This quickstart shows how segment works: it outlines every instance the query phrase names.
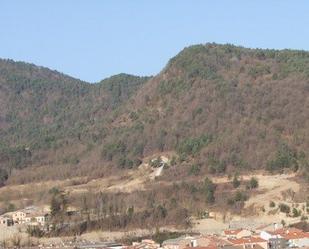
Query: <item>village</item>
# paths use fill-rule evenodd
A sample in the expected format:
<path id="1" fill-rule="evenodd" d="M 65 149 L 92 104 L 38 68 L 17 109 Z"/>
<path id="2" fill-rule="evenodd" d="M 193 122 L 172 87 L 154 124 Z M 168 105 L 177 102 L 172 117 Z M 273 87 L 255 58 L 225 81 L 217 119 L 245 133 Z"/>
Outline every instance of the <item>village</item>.
<path id="1" fill-rule="evenodd" d="M 297 228 L 293 228 L 281 227 L 274 223 L 273 225 L 252 231 L 248 229 L 234 229 L 225 230 L 218 234 L 194 235 L 192 236 L 186 235 L 173 239 L 165 240 L 161 245 L 156 243 L 152 240 L 143 240 L 140 242 L 133 242 L 132 246 L 128 246 L 127 248 L 134 249 L 157 249 L 161 248 L 166 249 L 189 249 L 193 248 L 200 249 L 244 249 L 248 248 L 263 249 L 272 249 L 295 248 L 309 248 L 309 233 Z"/>
<path id="2" fill-rule="evenodd" d="M 0 248 L 83 248 L 144 249 L 188 249 L 192 248 L 201 249 L 246 249 L 250 248 L 263 249 L 309 248 L 309 232 L 305 226 L 303 231 L 299 225 L 296 229 L 293 224 L 306 223 L 306 203 L 286 203 L 290 205 L 277 204 L 277 214 L 268 214 L 273 211 L 274 202 L 269 200 L 276 200 L 274 196 L 284 193 L 297 183 L 289 179 L 290 175 L 283 175 L 272 178 L 272 183 L 269 187 L 269 176 L 261 176 L 257 175 L 260 185 L 260 189 L 269 190 L 259 193 L 248 201 L 245 206 L 249 204 L 260 205 L 269 201 L 269 205 L 263 205 L 267 212 L 261 212 L 259 216 L 241 217 L 233 216 L 229 217 L 219 212 L 205 210 L 200 217 L 191 217 L 191 227 L 183 230 L 165 227 L 157 227 L 159 233 L 165 235 L 159 240 L 153 236 L 157 231 L 151 230 L 141 233 L 132 234 L 128 231 L 122 231 L 122 237 L 103 236 L 99 238 L 88 237 L 78 234 L 65 237 L 50 234 L 56 224 L 53 219 L 52 207 L 48 205 L 38 206 L 29 206 L 0 215 Z M 77 220 L 89 219 L 95 222 L 98 218 L 90 209 L 86 215 L 77 207 L 69 205 L 64 209 L 65 215 L 61 216 L 57 226 L 61 226 L 73 230 Z M 162 165 L 158 165 L 150 175 L 156 175 L 158 170 L 162 170 Z M 45 236 L 31 233 L 31 231 L 42 231 Z M 287 207 L 289 212 L 283 211 L 281 207 Z M 295 215 L 291 210 L 295 211 L 304 215 Z M 123 239 L 127 234 L 130 234 L 130 239 Z M 176 231 L 172 236 L 169 231 Z M 296 185 L 293 190 L 299 190 Z M 222 181 L 219 177 L 216 182 Z M 53 236 L 58 238 L 52 241 Z"/>
<path id="3" fill-rule="evenodd" d="M 156 241 L 150 236 L 146 236 L 134 239 L 130 242 L 123 242 L 120 240 L 116 242 L 90 241 L 75 238 L 64 240 L 57 244 L 43 244 L 27 246 L 27 248 L 82 248 L 86 249 L 97 248 L 122 249 L 194 249 L 247 249 L 251 248 L 258 249 L 273 249 L 296 248 L 309 248 L 309 232 L 303 230 L 295 227 L 288 227 L 281 223 L 271 223 L 273 224 L 264 225 L 255 229 L 248 228 L 228 229 L 215 233 L 184 232 L 181 236 L 167 239 L 160 242 Z M 49 229 L 49 210 L 34 206 L 30 206 L 20 210 L 4 214 L 0 218 L 0 228 L 3 229 L 14 226 L 25 227 L 37 227 L 41 229 Z M 1 242 L 0 248 L 17 248 L 21 246 L 12 246 Z"/>
<path id="4" fill-rule="evenodd" d="M 49 209 L 39 208 L 35 206 L 30 206 L 23 209 L 12 212 L 9 212 L 4 214 L 0 216 L 0 225 L 8 227 L 16 225 L 20 225 L 23 224 L 29 226 L 38 226 L 43 227 L 47 224 L 49 213 Z"/>

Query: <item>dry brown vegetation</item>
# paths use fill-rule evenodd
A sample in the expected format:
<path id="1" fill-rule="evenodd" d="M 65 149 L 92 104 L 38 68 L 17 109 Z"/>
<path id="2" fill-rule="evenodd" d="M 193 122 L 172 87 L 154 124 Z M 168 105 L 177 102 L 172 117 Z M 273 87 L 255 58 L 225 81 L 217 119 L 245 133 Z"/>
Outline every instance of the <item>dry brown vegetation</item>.
<path id="1" fill-rule="evenodd" d="M 308 165 L 308 96 L 309 53 L 303 51 L 247 49 L 230 45 L 207 44 L 194 46 L 185 49 L 172 59 L 160 74 L 152 78 L 140 78 L 124 75 L 113 77 L 98 84 L 90 85 L 51 71 L 30 65 L 8 61 L 2 61 L 1 93 L 3 106 L 0 116 L 4 127 L 0 134 L 2 141 L 0 157 L 4 170 L 10 169 L 8 183 L 20 183 L 52 179 L 64 179 L 77 176 L 101 177 L 114 174 L 120 170 L 137 167 L 144 158 L 159 152 L 173 151 L 177 153 L 174 162 L 180 167 L 174 173 L 184 178 L 186 168 L 194 167 L 203 173 L 222 174 L 230 172 L 266 168 L 270 171 L 280 171 L 286 168 L 306 172 Z M 22 105 L 24 111 L 13 112 Z"/>
<path id="2" fill-rule="evenodd" d="M 23 63 L 0 61 L 0 99 L 1 105 L 0 116 L 0 185 L 7 185 L 0 190 L 2 206 L 6 210 L 25 205 L 23 202 L 47 203 L 50 197 L 49 190 L 55 186 L 68 194 L 71 205 L 79 207 L 86 206 L 95 213 L 103 195 L 112 206 L 115 223 L 110 223 L 109 216 L 104 218 L 111 227 L 120 228 L 136 227 L 144 212 L 151 210 L 146 226 L 153 224 L 157 210 L 167 210 L 166 216 L 158 221 L 160 226 L 170 224 L 184 224 L 189 214 L 200 215 L 205 209 L 228 210 L 236 212 L 264 198 L 268 200 L 282 191 L 287 189 L 280 184 L 268 189 L 262 176 L 257 177 L 264 189 L 247 188 L 249 179 L 240 179 L 240 187 L 232 183 L 233 177 L 250 174 L 254 172 L 283 173 L 295 172 L 296 176 L 301 176 L 302 185 L 307 185 L 309 168 L 308 156 L 309 146 L 309 53 L 304 51 L 247 49 L 230 45 L 207 44 L 188 47 L 172 58 L 160 74 L 150 78 L 119 75 L 92 85 L 74 79 L 50 70 Z M 149 178 L 149 170 L 138 168 L 159 155 L 168 155 L 170 163 L 161 176 Z M 128 220 L 128 210 L 134 205 L 136 223 Z M 87 229 L 94 229 L 98 226 L 96 219 L 87 222 Z M 298 190 L 298 185 L 293 182 L 292 191 Z M 16 192 L 13 187 L 24 183 L 24 187 L 18 186 Z M 213 184 L 207 180 L 206 176 L 213 180 Z M 122 207 L 119 213 L 113 210 Z M 228 181 L 221 180 L 229 175 Z M 258 207 L 257 212 L 266 207 Z"/>

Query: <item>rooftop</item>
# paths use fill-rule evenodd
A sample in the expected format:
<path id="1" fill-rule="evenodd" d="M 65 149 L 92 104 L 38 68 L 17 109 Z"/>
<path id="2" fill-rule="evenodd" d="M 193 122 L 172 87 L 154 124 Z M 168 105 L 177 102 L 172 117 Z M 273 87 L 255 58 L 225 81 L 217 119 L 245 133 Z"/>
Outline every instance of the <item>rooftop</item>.
<path id="1" fill-rule="evenodd" d="M 246 238 L 234 239 L 228 239 L 228 241 L 235 245 L 235 244 L 238 245 L 245 244 L 258 243 L 265 242 L 267 241 L 259 237 L 244 237 Z"/>

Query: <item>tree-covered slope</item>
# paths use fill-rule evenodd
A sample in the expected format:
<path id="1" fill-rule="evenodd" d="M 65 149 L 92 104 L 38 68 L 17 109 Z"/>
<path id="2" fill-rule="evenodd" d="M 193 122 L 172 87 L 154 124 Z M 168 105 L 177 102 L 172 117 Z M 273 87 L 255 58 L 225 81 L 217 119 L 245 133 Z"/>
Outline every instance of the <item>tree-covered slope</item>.
<path id="1" fill-rule="evenodd" d="M 206 173 L 229 173 L 237 171 L 257 169 L 266 169 L 270 171 L 287 169 L 296 170 L 300 168 L 305 171 L 308 167 L 309 131 L 309 53 L 304 51 L 247 49 L 230 45 L 207 44 L 188 47 L 171 60 L 162 72 L 142 87 L 127 108 L 127 112 L 134 112 L 130 132 L 123 131 L 123 139 L 126 148 L 136 148 L 144 155 L 151 154 L 157 151 L 176 151 L 178 155 L 176 162 L 178 168 L 177 172 L 189 172 L 192 167 Z"/>
<path id="2" fill-rule="evenodd" d="M 26 181 L 86 174 L 97 176 L 103 175 L 110 169 L 116 170 L 137 167 L 143 158 L 160 152 L 172 152 L 176 155 L 171 166 L 165 175 L 181 178 L 193 173 L 219 174 L 258 169 L 265 169 L 272 171 L 288 169 L 303 172 L 308 171 L 309 131 L 309 53 L 304 51 L 250 49 L 229 45 L 207 44 L 188 47 L 172 58 L 160 74 L 152 78 L 141 78 L 122 74 L 109 78 L 97 84 L 88 84 L 49 70 L 22 63 L 4 61 L 0 62 L 0 100 L 2 108 L 0 112 L 1 138 L 3 142 L 3 151 L 11 146 L 21 150 L 24 155 L 18 165 L 26 165 L 28 159 L 36 168 L 36 174 L 29 170 L 14 171 L 11 177 L 15 182 L 22 178 Z M 55 173 L 56 169 L 62 169 L 63 176 Z M 29 145 L 30 151 L 23 149 Z"/>
<path id="3" fill-rule="evenodd" d="M 70 146 L 74 143 L 89 135 L 88 130 L 107 115 L 115 110 L 131 96 L 148 78 L 121 74 L 112 77 L 95 84 L 89 84 L 49 69 L 21 62 L 16 62 L 9 60 L 0 60 L 0 101 L 1 105 L 0 114 L 0 161 L 3 168 L 21 168 L 34 163 L 40 163 L 40 159 L 34 159 L 33 155 L 43 151 L 49 154 L 49 151 L 60 149 L 65 146 Z"/>

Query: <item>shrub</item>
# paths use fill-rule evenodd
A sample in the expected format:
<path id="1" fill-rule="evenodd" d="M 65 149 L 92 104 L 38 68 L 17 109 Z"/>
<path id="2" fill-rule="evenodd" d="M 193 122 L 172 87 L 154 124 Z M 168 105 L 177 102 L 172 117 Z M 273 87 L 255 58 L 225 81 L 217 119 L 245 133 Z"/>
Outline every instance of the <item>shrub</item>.
<path id="1" fill-rule="evenodd" d="M 213 203 L 215 201 L 215 197 L 214 195 L 216 187 L 216 186 L 207 176 L 204 181 L 203 190 L 204 193 L 206 198 L 206 202 L 209 203 Z"/>
<path id="2" fill-rule="evenodd" d="M 256 67 L 251 67 L 248 72 L 248 75 L 255 79 L 260 76 L 264 75 L 265 74 L 269 74 L 270 72 L 270 67 L 266 65 L 262 65 L 260 64 L 258 65 L 254 66 Z"/>
<path id="3" fill-rule="evenodd" d="M 297 208 L 293 208 L 292 213 L 293 213 L 293 217 L 299 217 L 301 215 L 301 211 L 296 209 Z"/>
<path id="4" fill-rule="evenodd" d="M 7 207 L 7 212 L 11 212 L 16 210 L 16 206 L 12 203 L 9 203 Z"/>
<path id="5" fill-rule="evenodd" d="M 290 207 L 287 205 L 283 203 L 281 203 L 280 205 L 279 203 L 279 208 L 280 212 L 282 212 L 288 214 L 290 213 Z"/>
<path id="6" fill-rule="evenodd" d="M 192 119 L 194 120 L 195 119 L 197 115 L 201 114 L 203 111 L 204 110 L 200 107 L 195 109 L 194 109 L 192 113 Z"/>
<path id="7" fill-rule="evenodd" d="M 296 172 L 298 168 L 297 155 L 296 151 L 293 150 L 286 145 L 282 145 L 277 152 L 276 157 L 276 158 L 272 160 L 267 163 L 266 169 L 272 172 L 276 170 L 281 170 L 285 168 L 293 168 Z"/>
<path id="8" fill-rule="evenodd" d="M 182 141 L 179 145 L 177 149 L 179 154 L 188 155 L 195 155 L 205 146 L 209 144 L 212 140 L 212 136 L 210 135 L 205 134 L 201 136 L 196 138 L 188 138 Z"/>
<path id="9" fill-rule="evenodd" d="M 123 141 L 117 141 L 119 142 L 105 144 L 103 147 L 102 152 L 102 157 L 106 159 L 112 161 L 114 157 L 118 155 L 122 155 L 122 157 L 124 153 L 125 154 L 127 148 Z"/>
<path id="10" fill-rule="evenodd" d="M 126 158 L 128 157 L 123 156 L 118 159 L 118 163 L 117 164 L 119 168 L 123 168 L 132 169 L 134 165 L 134 162 L 130 159 Z"/>
<path id="11" fill-rule="evenodd" d="M 27 233 L 32 237 L 36 237 L 40 238 L 44 236 L 44 231 L 39 228 L 40 227 L 34 226 L 28 226 L 27 229 Z"/>
<path id="12" fill-rule="evenodd" d="M 177 162 L 177 159 L 174 155 L 171 159 L 170 164 L 171 166 L 175 166 Z"/>
<path id="13" fill-rule="evenodd" d="M 5 182 L 8 178 L 8 172 L 4 169 L 0 168 L 0 187 L 4 185 Z"/>
<path id="14" fill-rule="evenodd" d="M 136 112 L 132 111 L 129 116 L 131 120 L 135 121 L 136 120 L 139 118 L 138 114 Z"/>
<path id="15" fill-rule="evenodd" d="M 235 203 L 242 202 L 246 201 L 248 198 L 248 197 L 244 192 L 238 191 L 234 194 L 234 196 L 233 197 L 228 199 L 227 202 L 230 205 L 234 205 Z"/>
<path id="16" fill-rule="evenodd" d="M 275 202 L 274 201 L 270 201 L 269 206 L 269 207 L 274 208 L 275 206 Z"/>
<path id="17" fill-rule="evenodd" d="M 255 177 L 251 177 L 251 178 L 247 185 L 247 189 L 253 189 L 258 188 L 258 181 Z"/>
<path id="18" fill-rule="evenodd" d="M 226 162 L 224 161 L 219 160 L 211 157 L 208 161 L 209 167 L 209 172 L 213 174 L 216 173 L 221 173 L 225 172 L 226 168 Z"/>
<path id="19" fill-rule="evenodd" d="M 246 194 L 240 191 L 237 191 L 234 197 L 235 202 L 246 201 L 248 198 Z"/>
<path id="20" fill-rule="evenodd" d="M 240 182 L 237 175 L 234 175 L 233 182 L 232 180 L 233 186 L 234 188 L 238 188 L 240 186 Z"/>
<path id="21" fill-rule="evenodd" d="M 281 220 L 282 227 L 283 226 L 287 225 L 286 224 L 285 220 Z"/>
<path id="22" fill-rule="evenodd" d="M 190 168 L 189 171 L 189 175 L 193 175 L 197 176 L 200 172 L 201 168 L 201 166 L 197 164 L 193 164 Z"/>
<path id="23" fill-rule="evenodd" d="M 227 201 L 227 204 L 231 206 L 232 204 L 233 206 L 235 202 L 233 198 L 229 198 Z"/>

